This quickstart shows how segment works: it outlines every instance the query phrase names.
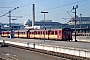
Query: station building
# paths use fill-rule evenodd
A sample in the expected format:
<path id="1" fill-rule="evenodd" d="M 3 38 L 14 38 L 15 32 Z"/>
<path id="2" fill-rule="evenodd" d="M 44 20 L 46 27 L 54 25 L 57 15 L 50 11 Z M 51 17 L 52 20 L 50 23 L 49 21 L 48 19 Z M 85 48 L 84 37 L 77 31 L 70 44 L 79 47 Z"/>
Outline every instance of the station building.
<path id="1" fill-rule="evenodd" d="M 42 21 L 35 21 L 34 25 L 37 26 L 41 26 L 43 29 L 45 25 L 45 28 L 61 28 L 62 26 L 62 24 L 58 22 L 54 22 L 51 20 L 46 20 L 45 23 L 42 19 Z M 29 20 L 27 20 L 24 22 L 24 26 L 32 26 L 32 21 L 28 19 Z"/>
<path id="2" fill-rule="evenodd" d="M 80 34 L 87 35 L 85 34 L 90 35 L 90 17 L 80 17 L 76 16 L 76 31 L 77 35 Z M 68 21 L 67 25 L 68 23 L 68 27 L 72 28 L 74 33 L 75 31 L 75 17 L 73 17 Z"/>
<path id="3" fill-rule="evenodd" d="M 79 28 L 90 28 L 90 17 L 80 17 L 76 16 L 76 27 Z M 75 27 L 72 25 L 75 25 L 75 17 L 73 17 L 68 21 L 68 25 L 72 26 L 70 27 L 73 28 Z"/>

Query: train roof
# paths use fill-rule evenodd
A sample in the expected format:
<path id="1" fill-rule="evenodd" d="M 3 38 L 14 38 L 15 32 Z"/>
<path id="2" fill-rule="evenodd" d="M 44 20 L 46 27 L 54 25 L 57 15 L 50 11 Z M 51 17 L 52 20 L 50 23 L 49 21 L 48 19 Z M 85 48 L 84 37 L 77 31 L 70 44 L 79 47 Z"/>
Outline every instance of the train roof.
<path id="1" fill-rule="evenodd" d="M 60 29 L 46 29 L 47 30 L 45 31 L 49 30 L 47 31 L 52 30 L 71 30 L 71 28 L 61 28 Z M 32 30 L 29 31 L 39 31 L 46 30 L 44 29 L 36 29 Z"/>
<path id="2" fill-rule="evenodd" d="M 43 31 L 45 29 L 21 29 L 19 30 L 14 30 L 14 32 L 22 32 L 33 31 Z M 58 31 L 56 30 L 71 30 L 71 28 L 61 28 L 59 29 L 46 29 L 46 31 L 50 31 L 54 30 Z M 3 32 L 7 32 L 7 31 L 1 31 Z M 11 31 L 8 31 L 8 33 L 9 32 Z"/>
<path id="3" fill-rule="evenodd" d="M 17 31 L 21 32 L 25 32 L 29 30 L 30 29 L 19 29 L 21 30 L 16 30 L 13 32 L 19 32 Z"/>
<path id="4" fill-rule="evenodd" d="M 1 32 L 10 32 L 10 30 L 4 30 Z"/>

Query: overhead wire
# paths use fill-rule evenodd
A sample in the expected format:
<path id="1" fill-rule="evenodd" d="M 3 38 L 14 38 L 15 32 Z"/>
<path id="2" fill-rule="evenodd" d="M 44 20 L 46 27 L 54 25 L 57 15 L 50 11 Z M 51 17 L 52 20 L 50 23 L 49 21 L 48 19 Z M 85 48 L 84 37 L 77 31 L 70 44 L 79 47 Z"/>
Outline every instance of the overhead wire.
<path id="1" fill-rule="evenodd" d="M 80 1 L 79 1 L 67 4 L 60 6 L 59 6 L 52 8 L 45 10 L 47 11 L 48 10 L 52 10 L 57 8 L 66 6 L 78 3 L 79 3 L 87 0 L 82 0 Z"/>
<path id="2" fill-rule="evenodd" d="M 52 10 L 58 8 L 70 5 L 82 2 L 87 1 L 85 0 L 81 0 L 79 1 L 67 4 L 60 6 L 58 6 L 45 10 L 46 11 Z M 24 15 L 26 16 L 30 16 L 32 14 L 27 14 L 29 15 Z M 36 14 L 41 12 L 37 12 L 34 14 Z"/>
<path id="3" fill-rule="evenodd" d="M 12 7 L 4 7 L 6 6 L 13 3 L 17 2 L 19 0 L 14 0 L 14 1 L 7 4 L 2 7 L 0 7 L 1 8 L 14 8 Z M 1 16 L 0 17 L 2 17 L 8 14 L 8 12 L 6 13 Z M 5 12 L 0 12 L 3 13 Z"/>
<path id="4" fill-rule="evenodd" d="M 52 10 L 58 8 L 70 5 L 78 3 L 85 1 L 87 0 L 82 0 L 80 1 L 75 2 L 68 4 L 67 4 L 60 6 L 56 6 L 56 7 L 45 10 L 46 11 Z M 19 7 L 19 8 L 27 6 L 31 4 L 31 3 L 24 5 Z M 40 0 L 33 3 L 38 3 L 42 1 L 43 1 L 45 0 Z M 30 14 L 26 14 L 28 15 L 24 15 L 23 17 L 32 15 Z M 39 13 L 41 12 L 37 12 L 35 14 Z M 6 12 L 5 16 L 7 14 Z"/>
<path id="5" fill-rule="evenodd" d="M 31 4 L 31 3 L 24 5 L 19 7 L 19 8 L 27 6 Z M 33 3 L 38 3 L 42 1 L 43 1 L 45 0 L 40 0 Z M 7 13 L 8 15 L 8 12 L 6 13 L 1 16 L 0 17 L 0 18 L 6 15 Z M 17 1 L 19 0 L 15 0 Z M 26 14 L 25 16 L 27 16 Z M 14 2 L 15 2 L 15 1 L 14 0 Z"/>
<path id="6" fill-rule="evenodd" d="M 33 4 L 31 3 L 28 4 L 20 6 L 20 8 L 23 7 Z M 36 1 L 33 3 L 38 3 L 43 1 L 45 0 L 38 0 L 40 1 Z"/>
<path id="7" fill-rule="evenodd" d="M 23 7 L 33 4 L 31 3 L 21 6 L 20 7 L 20 8 Z M 33 3 L 38 3 L 43 1 L 45 0 L 40 0 Z M 32 14 L 26 14 L 28 15 L 24 15 L 24 16 L 28 16 Z"/>

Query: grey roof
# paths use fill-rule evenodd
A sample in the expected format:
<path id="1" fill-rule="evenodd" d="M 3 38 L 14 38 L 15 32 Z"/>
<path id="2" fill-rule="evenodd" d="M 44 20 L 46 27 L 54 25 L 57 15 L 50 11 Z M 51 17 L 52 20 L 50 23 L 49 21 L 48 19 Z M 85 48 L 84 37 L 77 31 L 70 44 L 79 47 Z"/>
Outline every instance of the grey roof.
<path id="1" fill-rule="evenodd" d="M 76 16 L 76 20 L 79 21 L 80 21 L 81 18 L 81 21 L 90 21 L 90 17 L 80 17 Z M 68 21 L 74 21 L 75 17 L 73 17 Z"/>

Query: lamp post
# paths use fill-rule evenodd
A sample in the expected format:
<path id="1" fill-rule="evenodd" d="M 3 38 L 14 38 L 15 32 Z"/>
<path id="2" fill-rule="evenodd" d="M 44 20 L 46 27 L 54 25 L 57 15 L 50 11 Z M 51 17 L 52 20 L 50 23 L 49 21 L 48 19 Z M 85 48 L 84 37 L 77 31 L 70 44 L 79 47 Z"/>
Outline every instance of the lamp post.
<path id="1" fill-rule="evenodd" d="M 11 9 L 9 12 L 9 28 L 11 31 Z"/>
<path id="2" fill-rule="evenodd" d="M 75 8 L 74 5 L 72 9 L 75 10 L 74 14 L 75 12 L 75 42 L 77 42 L 76 38 L 76 10 L 78 7 L 78 6 L 77 4 Z"/>
<path id="3" fill-rule="evenodd" d="M 46 31 L 45 24 L 45 13 L 49 13 L 47 12 L 40 12 L 44 14 L 44 42 L 45 40 L 45 29 Z"/>
<path id="4" fill-rule="evenodd" d="M 12 37 L 12 33 L 11 22 L 11 12 L 17 9 L 18 8 L 20 7 L 17 7 L 15 8 L 14 9 L 9 11 L 8 14 L 9 12 L 9 17 L 8 15 L 9 19 L 9 28 L 11 32 L 10 35 L 11 39 Z M 7 14 L 6 12 L 5 16 Z"/>
<path id="5" fill-rule="evenodd" d="M 18 8 L 20 7 L 17 7 L 15 8 L 14 9 L 9 11 L 8 14 L 9 12 L 9 17 L 8 15 L 9 19 L 9 27 L 11 31 L 11 12 L 17 9 Z"/>
<path id="6" fill-rule="evenodd" d="M 82 25 L 81 27 L 82 24 L 81 21 L 82 14 L 80 14 L 80 34 L 81 32 Z"/>

